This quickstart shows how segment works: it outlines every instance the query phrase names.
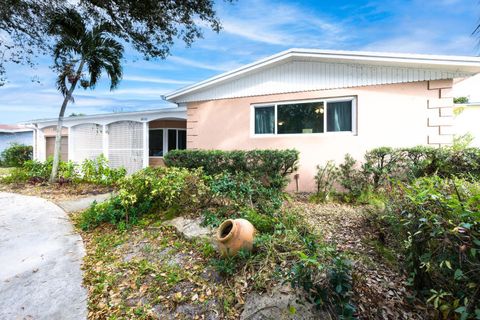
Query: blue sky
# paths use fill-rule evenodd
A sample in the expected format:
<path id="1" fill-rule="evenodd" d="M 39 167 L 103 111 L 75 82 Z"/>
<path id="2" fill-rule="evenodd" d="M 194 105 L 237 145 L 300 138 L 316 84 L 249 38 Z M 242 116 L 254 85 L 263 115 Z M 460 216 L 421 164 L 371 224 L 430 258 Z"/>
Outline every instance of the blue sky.
<path id="1" fill-rule="evenodd" d="M 75 103 L 68 106 L 67 115 L 73 112 L 89 114 L 117 111 L 128 111 L 159 108 L 169 105 L 160 98 L 163 94 L 195 82 L 292 47 L 349 50 L 360 50 L 465 55 L 480 55 L 479 38 L 470 35 L 480 20 L 480 2 L 476 0 L 430 0 L 326 1 L 291 1 L 239 0 L 231 4 L 220 1 L 215 5 L 224 29 L 219 34 L 206 30 L 203 38 L 188 48 L 180 41 L 174 46 L 171 56 L 165 60 L 146 61 L 127 48 L 124 66 L 124 78 L 117 90 L 110 92 L 106 78 L 95 90 L 76 89 Z M 52 59 L 44 56 L 35 70 L 25 67 L 11 66 L 7 69 L 9 83 L 0 89 L 0 123 L 13 123 L 39 118 L 56 117 L 63 97 L 55 90 L 55 75 L 49 68 Z"/>

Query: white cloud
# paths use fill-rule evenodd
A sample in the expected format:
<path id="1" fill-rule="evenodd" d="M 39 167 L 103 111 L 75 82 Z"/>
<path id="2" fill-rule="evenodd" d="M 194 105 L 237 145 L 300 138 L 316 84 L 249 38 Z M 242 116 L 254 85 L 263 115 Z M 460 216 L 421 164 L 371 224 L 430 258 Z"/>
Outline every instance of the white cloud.
<path id="1" fill-rule="evenodd" d="M 347 39 L 348 35 L 345 31 L 341 21 L 338 20 L 333 22 L 329 19 L 308 10 L 297 5 L 273 3 L 269 1 L 258 0 L 254 1 L 239 2 L 235 6 L 235 10 L 230 10 L 226 7 L 226 12 L 221 13 L 223 32 L 253 41 L 260 42 L 272 45 L 300 47 L 298 46 L 305 46 L 330 47 Z"/>
<path id="2" fill-rule="evenodd" d="M 226 71 L 231 69 L 234 67 L 232 67 L 235 63 L 230 62 L 228 63 L 222 63 L 214 64 L 210 63 L 202 62 L 198 60 L 194 60 L 182 57 L 176 56 L 172 56 L 167 58 L 167 61 L 173 62 L 182 65 L 196 68 L 217 71 Z"/>
<path id="3" fill-rule="evenodd" d="M 138 82 L 152 83 L 165 84 L 180 84 L 184 85 L 193 83 L 192 82 L 192 81 L 179 80 L 162 78 L 153 77 L 139 76 L 125 76 L 124 75 L 123 80 L 127 81 Z"/>

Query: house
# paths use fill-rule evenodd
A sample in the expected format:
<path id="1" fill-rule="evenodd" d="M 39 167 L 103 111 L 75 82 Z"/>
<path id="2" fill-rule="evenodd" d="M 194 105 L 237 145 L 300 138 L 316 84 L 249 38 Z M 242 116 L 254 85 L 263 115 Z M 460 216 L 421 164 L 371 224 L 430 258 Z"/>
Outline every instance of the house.
<path id="1" fill-rule="evenodd" d="M 299 184 L 300 191 L 311 191 L 315 189 L 314 177 L 316 166 L 330 160 L 341 162 L 347 152 L 358 159 L 362 158 L 365 151 L 380 146 L 400 147 L 404 146 L 425 145 L 439 146 L 451 143 L 453 136 L 453 101 L 450 90 L 457 79 L 470 77 L 480 72 L 480 57 L 426 55 L 304 49 L 291 49 L 267 58 L 225 73 L 168 94 L 165 99 L 187 109 L 187 148 L 192 149 L 273 149 L 294 148 L 300 151 Z"/>
<path id="2" fill-rule="evenodd" d="M 163 154 L 173 149 L 186 149 L 186 109 L 174 107 L 147 111 L 114 113 L 93 115 L 68 117 L 64 118 L 64 126 L 62 130 L 61 159 L 65 161 L 69 160 L 80 163 L 86 159 L 93 159 L 102 154 L 108 159 L 111 166 L 116 167 L 125 167 L 128 173 L 132 173 L 150 165 L 154 166 L 163 165 Z M 34 148 L 33 153 L 36 160 L 44 161 L 54 153 L 57 119 L 42 119 L 38 120 L 31 120 L 29 124 L 34 130 Z"/>
<path id="3" fill-rule="evenodd" d="M 33 145 L 33 130 L 24 126 L 16 125 L 12 125 L 0 124 L 0 153 L 7 148 L 13 143 L 28 145 Z"/>
<path id="4" fill-rule="evenodd" d="M 468 134 L 472 135 L 473 139 L 470 145 L 476 147 L 480 147 L 480 102 L 475 103 L 455 104 L 454 107 L 455 118 L 454 125 L 454 132 L 459 135 L 463 135 Z"/>
<path id="5" fill-rule="evenodd" d="M 455 81 L 480 73 L 480 57 L 425 55 L 303 49 L 292 49 L 167 94 L 166 99 L 176 104 L 177 108 L 161 109 L 150 111 L 74 117 L 65 119 L 63 158 L 77 161 L 105 154 L 113 167 L 125 166 L 129 173 L 149 165 L 162 165 L 162 155 L 172 149 L 277 149 L 294 148 L 300 151 L 298 183 L 300 192 L 315 190 L 314 178 L 316 166 L 330 160 L 341 162 L 347 152 L 360 160 L 365 151 L 380 146 L 403 146 L 426 145 L 440 146 L 451 143 L 453 138 L 453 102 L 451 91 Z M 34 121 L 30 124 L 35 128 L 35 158 L 42 160 L 52 154 L 56 119 Z"/>

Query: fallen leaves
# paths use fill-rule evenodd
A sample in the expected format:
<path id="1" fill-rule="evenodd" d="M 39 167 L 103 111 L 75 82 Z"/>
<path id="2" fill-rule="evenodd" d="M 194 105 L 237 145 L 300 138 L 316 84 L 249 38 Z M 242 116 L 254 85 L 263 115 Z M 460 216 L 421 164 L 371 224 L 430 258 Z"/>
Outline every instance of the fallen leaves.
<path id="1" fill-rule="evenodd" d="M 295 201 L 289 205 L 299 208 L 311 226 L 324 236 L 325 241 L 336 244 L 338 249 L 346 253 L 353 262 L 353 299 L 357 306 L 359 319 L 425 319 L 429 317 L 425 307 L 419 302 L 410 303 L 412 294 L 406 285 L 406 277 L 393 262 L 388 260 L 375 246 L 378 241 L 378 231 L 368 223 L 366 207 L 354 206 L 335 203 L 321 204 L 314 204 L 303 201 Z M 394 257 L 397 263 L 400 257 Z"/>

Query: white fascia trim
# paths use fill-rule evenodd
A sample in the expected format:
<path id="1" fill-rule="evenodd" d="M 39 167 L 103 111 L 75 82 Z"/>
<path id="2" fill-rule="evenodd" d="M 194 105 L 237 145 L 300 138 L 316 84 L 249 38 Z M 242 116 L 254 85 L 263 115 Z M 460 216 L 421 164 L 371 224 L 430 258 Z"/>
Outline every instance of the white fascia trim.
<path id="1" fill-rule="evenodd" d="M 7 129 L 0 129 L 0 133 L 15 133 L 30 132 L 34 130 L 32 129 L 11 129 L 13 130 Z"/>
<path id="2" fill-rule="evenodd" d="M 129 112 L 112 113 L 92 115 L 71 117 L 64 117 L 64 126 L 68 128 L 76 125 L 88 123 L 93 123 L 103 125 L 119 121 L 127 121 L 148 122 L 159 119 L 166 118 L 170 118 L 186 120 L 187 116 L 185 107 L 177 107 L 173 108 L 168 108 L 156 110 Z M 59 119 L 53 118 L 51 119 L 30 120 L 27 124 L 38 124 L 38 128 L 44 128 L 56 124 Z"/>
<path id="3" fill-rule="evenodd" d="M 213 85 L 258 69 L 291 59 L 307 59 L 323 61 L 350 63 L 363 63 L 389 65 L 403 67 L 413 67 L 450 69 L 451 71 L 464 72 L 474 74 L 480 72 L 480 58 L 471 56 L 459 56 L 437 55 L 388 53 L 376 52 L 325 50 L 293 48 L 243 66 L 228 72 L 213 77 L 170 93 L 165 96 L 167 101 L 175 101 L 176 98 Z"/>

